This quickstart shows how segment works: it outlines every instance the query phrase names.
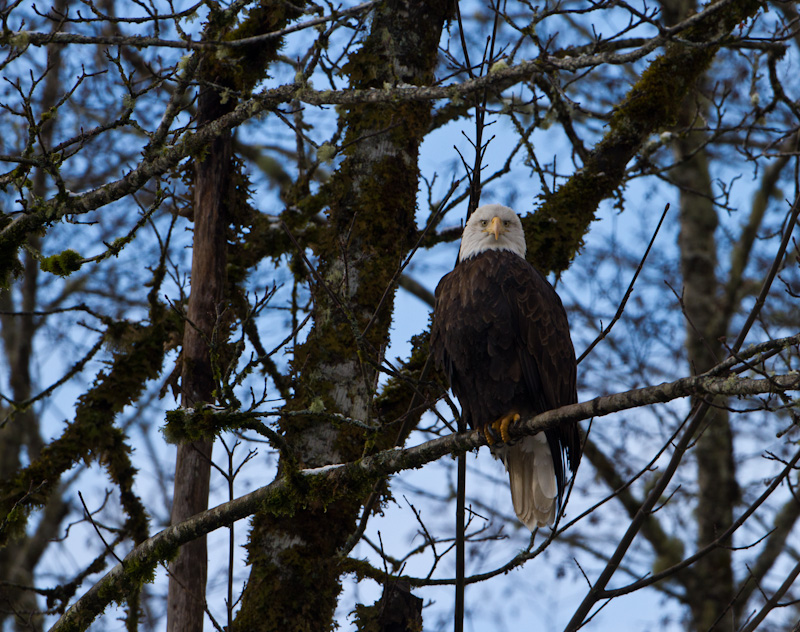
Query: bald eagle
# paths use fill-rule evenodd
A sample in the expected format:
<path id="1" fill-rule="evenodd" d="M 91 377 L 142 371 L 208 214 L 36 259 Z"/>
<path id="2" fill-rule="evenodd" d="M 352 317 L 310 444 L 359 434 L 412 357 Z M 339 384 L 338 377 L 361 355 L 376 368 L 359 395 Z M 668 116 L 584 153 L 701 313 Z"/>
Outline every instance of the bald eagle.
<path id="1" fill-rule="evenodd" d="M 565 310 L 552 285 L 525 259 L 526 241 L 519 217 L 509 208 L 495 203 L 477 208 L 464 228 L 457 265 L 437 286 L 431 341 L 435 362 L 445 372 L 462 409 L 462 416 L 472 429 L 484 429 L 494 456 L 502 460 L 509 474 L 512 499 L 516 515 L 530 530 L 552 523 L 563 499 L 567 464 L 574 475 L 580 458 L 580 440 L 576 422 L 510 443 L 507 427 L 516 421 L 577 401 L 576 382 L 576 361 Z"/>

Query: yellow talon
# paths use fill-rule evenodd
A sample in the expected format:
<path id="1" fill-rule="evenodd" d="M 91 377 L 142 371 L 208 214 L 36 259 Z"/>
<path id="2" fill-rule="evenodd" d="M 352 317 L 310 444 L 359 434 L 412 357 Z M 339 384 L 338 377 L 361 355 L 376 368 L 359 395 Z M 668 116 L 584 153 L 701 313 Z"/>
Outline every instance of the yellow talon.
<path id="1" fill-rule="evenodd" d="M 495 443 L 494 438 L 498 432 L 503 443 L 510 443 L 511 439 L 509 434 L 508 429 L 511 424 L 516 422 L 520 419 L 520 415 L 517 413 L 512 411 L 496 420 L 491 424 L 484 427 L 484 433 L 490 446 Z"/>

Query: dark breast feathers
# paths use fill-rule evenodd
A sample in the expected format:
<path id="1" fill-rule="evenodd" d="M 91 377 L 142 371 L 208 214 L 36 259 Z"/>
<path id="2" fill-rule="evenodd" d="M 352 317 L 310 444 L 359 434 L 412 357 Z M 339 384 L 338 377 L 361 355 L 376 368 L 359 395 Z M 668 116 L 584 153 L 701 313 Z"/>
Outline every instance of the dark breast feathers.
<path id="1" fill-rule="evenodd" d="M 431 339 L 432 353 L 437 364 L 447 375 L 453 392 L 461 404 L 464 420 L 473 428 L 481 428 L 513 410 L 524 418 L 555 408 L 576 402 L 576 362 L 566 314 L 558 295 L 545 278 L 523 258 L 507 251 L 485 251 L 458 264 L 454 270 L 442 278 L 436 290 L 436 302 Z M 565 480 L 564 454 L 572 473 L 578 468 L 580 442 L 577 424 L 562 425 L 558 429 L 545 432 L 551 450 L 560 498 Z"/>

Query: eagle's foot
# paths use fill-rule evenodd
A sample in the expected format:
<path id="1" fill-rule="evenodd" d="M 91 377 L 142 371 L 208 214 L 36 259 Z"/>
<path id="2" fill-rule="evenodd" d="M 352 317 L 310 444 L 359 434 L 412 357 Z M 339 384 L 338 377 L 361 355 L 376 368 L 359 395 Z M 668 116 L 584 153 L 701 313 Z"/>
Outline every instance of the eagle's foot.
<path id="1" fill-rule="evenodd" d="M 490 446 L 495 444 L 498 440 L 504 443 L 510 443 L 511 439 L 508 430 L 509 426 L 513 423 L 518 422 L 521 416 L 517 413 L 512 411 L 496 420 L 491 424 L 487 424 L 484 428 L 484 433 Z"/>

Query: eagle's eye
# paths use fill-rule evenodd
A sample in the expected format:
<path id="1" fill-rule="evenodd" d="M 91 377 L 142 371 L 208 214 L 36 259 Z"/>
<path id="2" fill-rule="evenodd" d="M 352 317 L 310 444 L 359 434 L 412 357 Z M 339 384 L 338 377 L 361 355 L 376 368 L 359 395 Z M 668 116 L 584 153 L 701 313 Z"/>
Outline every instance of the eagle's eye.
<path id="1" fill-rule="evenodd" d="M 511 221 L 509 220 L 504 221 L 504 227 L 509 227 L 511 223 Z"/>
<path id="2" fill-rule="evenodd" d="M 486 227 L 488 224 L 488 220 L 482 220 L 481 219 L 480 224 L 482 227 Z"/>

